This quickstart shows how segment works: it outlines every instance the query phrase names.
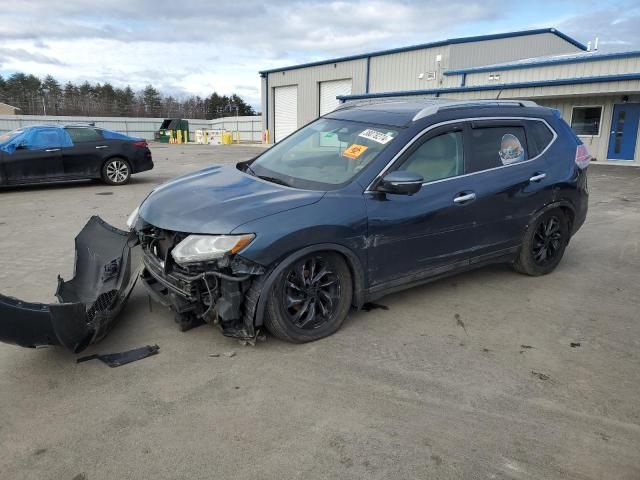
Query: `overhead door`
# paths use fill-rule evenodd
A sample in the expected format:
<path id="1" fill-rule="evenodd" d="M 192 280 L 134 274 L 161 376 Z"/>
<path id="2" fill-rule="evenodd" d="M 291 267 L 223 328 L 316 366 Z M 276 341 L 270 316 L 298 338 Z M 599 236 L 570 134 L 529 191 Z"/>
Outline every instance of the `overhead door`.
<path id="1" fill-rule="evenodd" d="M 296 130 L 298 125 L 297 114 L 297 85 L 290 86 L 278 87 L 274 88 L 274 110 L 275 122 L 274 141 L 278 142 Z"/>
<path id="2" fill-rule="evenodd" d="M 320 83 L 320 116 L 327 114 L 339 107 L 340 101 L 335 97 L 345 95 L 350 95 L 352 90 L 352 79 L 344 79 L 342 80 L 328 81 Z"/>

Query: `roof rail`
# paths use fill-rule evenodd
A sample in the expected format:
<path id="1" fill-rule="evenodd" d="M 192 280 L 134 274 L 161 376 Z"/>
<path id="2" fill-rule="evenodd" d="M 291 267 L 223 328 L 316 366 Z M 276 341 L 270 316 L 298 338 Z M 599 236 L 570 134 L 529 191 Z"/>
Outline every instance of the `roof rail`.
<path id="1" fill-rule="evenodd" d="M 502 106 L 519 107 L 535 107 L 539 106 L 536 102 L 528 100 L 495 100 L 491 99 L 483 100 L 457 100 L 451 99 L 440 104 L 434 103 L 425 107 L 413 117 L 413 121 L 438 113 L 439 111 L 458 108 L 485 107 L 498 107 Z"/>
<path id="2" fill-rule="evenodd" d="M 352 100 L 348 99 L 342 101 L 334 110 L 334 111 L 343 109 L 368 105 L 372 104 L 389 103 L 397 103 L 401 102 L 406 101 L 406 99 L 396 98 L 377 98 L 373 98 L 365 99 L 356 99 Z"/>

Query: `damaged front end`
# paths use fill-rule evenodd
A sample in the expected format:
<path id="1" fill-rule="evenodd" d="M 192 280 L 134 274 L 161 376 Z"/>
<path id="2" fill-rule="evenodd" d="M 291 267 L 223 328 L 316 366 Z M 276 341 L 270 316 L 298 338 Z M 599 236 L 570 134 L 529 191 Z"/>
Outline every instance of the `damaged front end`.
<path id="1" fill-rule="evenodd" d="M 216 324 L 224 335 L 253 342 L 258 335 L 254 324 L 253 315 L 256 305 L 252 300 L 251 288 L 255 279 L 266 273 L 263 267 L 238 255 L 228 254 L 216 259 L 198 262 L 187 265 L 179 265 L 170 253 L 188 234 L 160 229 L 147 224 L 138 230 L 143 253 L 143 270 L 141 276 L 143 283 L 152 297 L 158 302 L 172 310 L 181 329 L 185 331 L 204 323 Z"/>
<path id="2" fill-rule="evenodd" d="M 133 233 L 122 231 L 111 226 L 95 215 L 89 221 L 75 239 L 75 260 L 74 277 L 68 282 L 59 277 L 56 297 L 60 303 L 49 304 L 24 302 L 15 298 L 0 295 L 0 341 L 25 347 L 36 347 L 50 345 L 62 345 L 75 353 L 82 351 L 89 345 L 102 339 L 114 325 L 116 317 L 124 306 L 139 275 L 139 248 L 134 248 L 138 243 L 138 237 Z"/>

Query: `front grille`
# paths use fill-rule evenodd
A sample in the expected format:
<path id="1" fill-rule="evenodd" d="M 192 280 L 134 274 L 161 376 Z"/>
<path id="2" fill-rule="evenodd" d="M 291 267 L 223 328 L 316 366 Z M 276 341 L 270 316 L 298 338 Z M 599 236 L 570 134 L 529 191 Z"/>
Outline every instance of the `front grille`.
<path id="1" fill-rule="evenodd" d="M 157 280 L 171 290 L 190 300 L 195 299 L 198 295 L 198 289 L 196 282 L 184 279 L 166 272 L 159 260 L 155 255 L 147 251 L 145 251 L 143 262 L 148 272 Z"/>

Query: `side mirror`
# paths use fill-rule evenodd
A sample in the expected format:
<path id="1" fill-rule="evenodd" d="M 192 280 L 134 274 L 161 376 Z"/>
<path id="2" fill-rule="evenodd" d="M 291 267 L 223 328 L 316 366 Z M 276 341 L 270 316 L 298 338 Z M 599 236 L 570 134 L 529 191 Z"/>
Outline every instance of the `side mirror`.
<path id="1" fill-rule="evenodd" d="M 16 150 L 19 150 L 28 149 L 28 145 L 27 145 L 26 141 L 23 141 L 16 146 Z"/>
<path id="2" fill-rule="evenodd" d="M 377 191 L 386 193 L 406 195 L 412 195 L 416 193 L 422 188 L 423 178 L 421 175 L 407 171 L 393 171 L 383 177 L 376 189 Z"/>

